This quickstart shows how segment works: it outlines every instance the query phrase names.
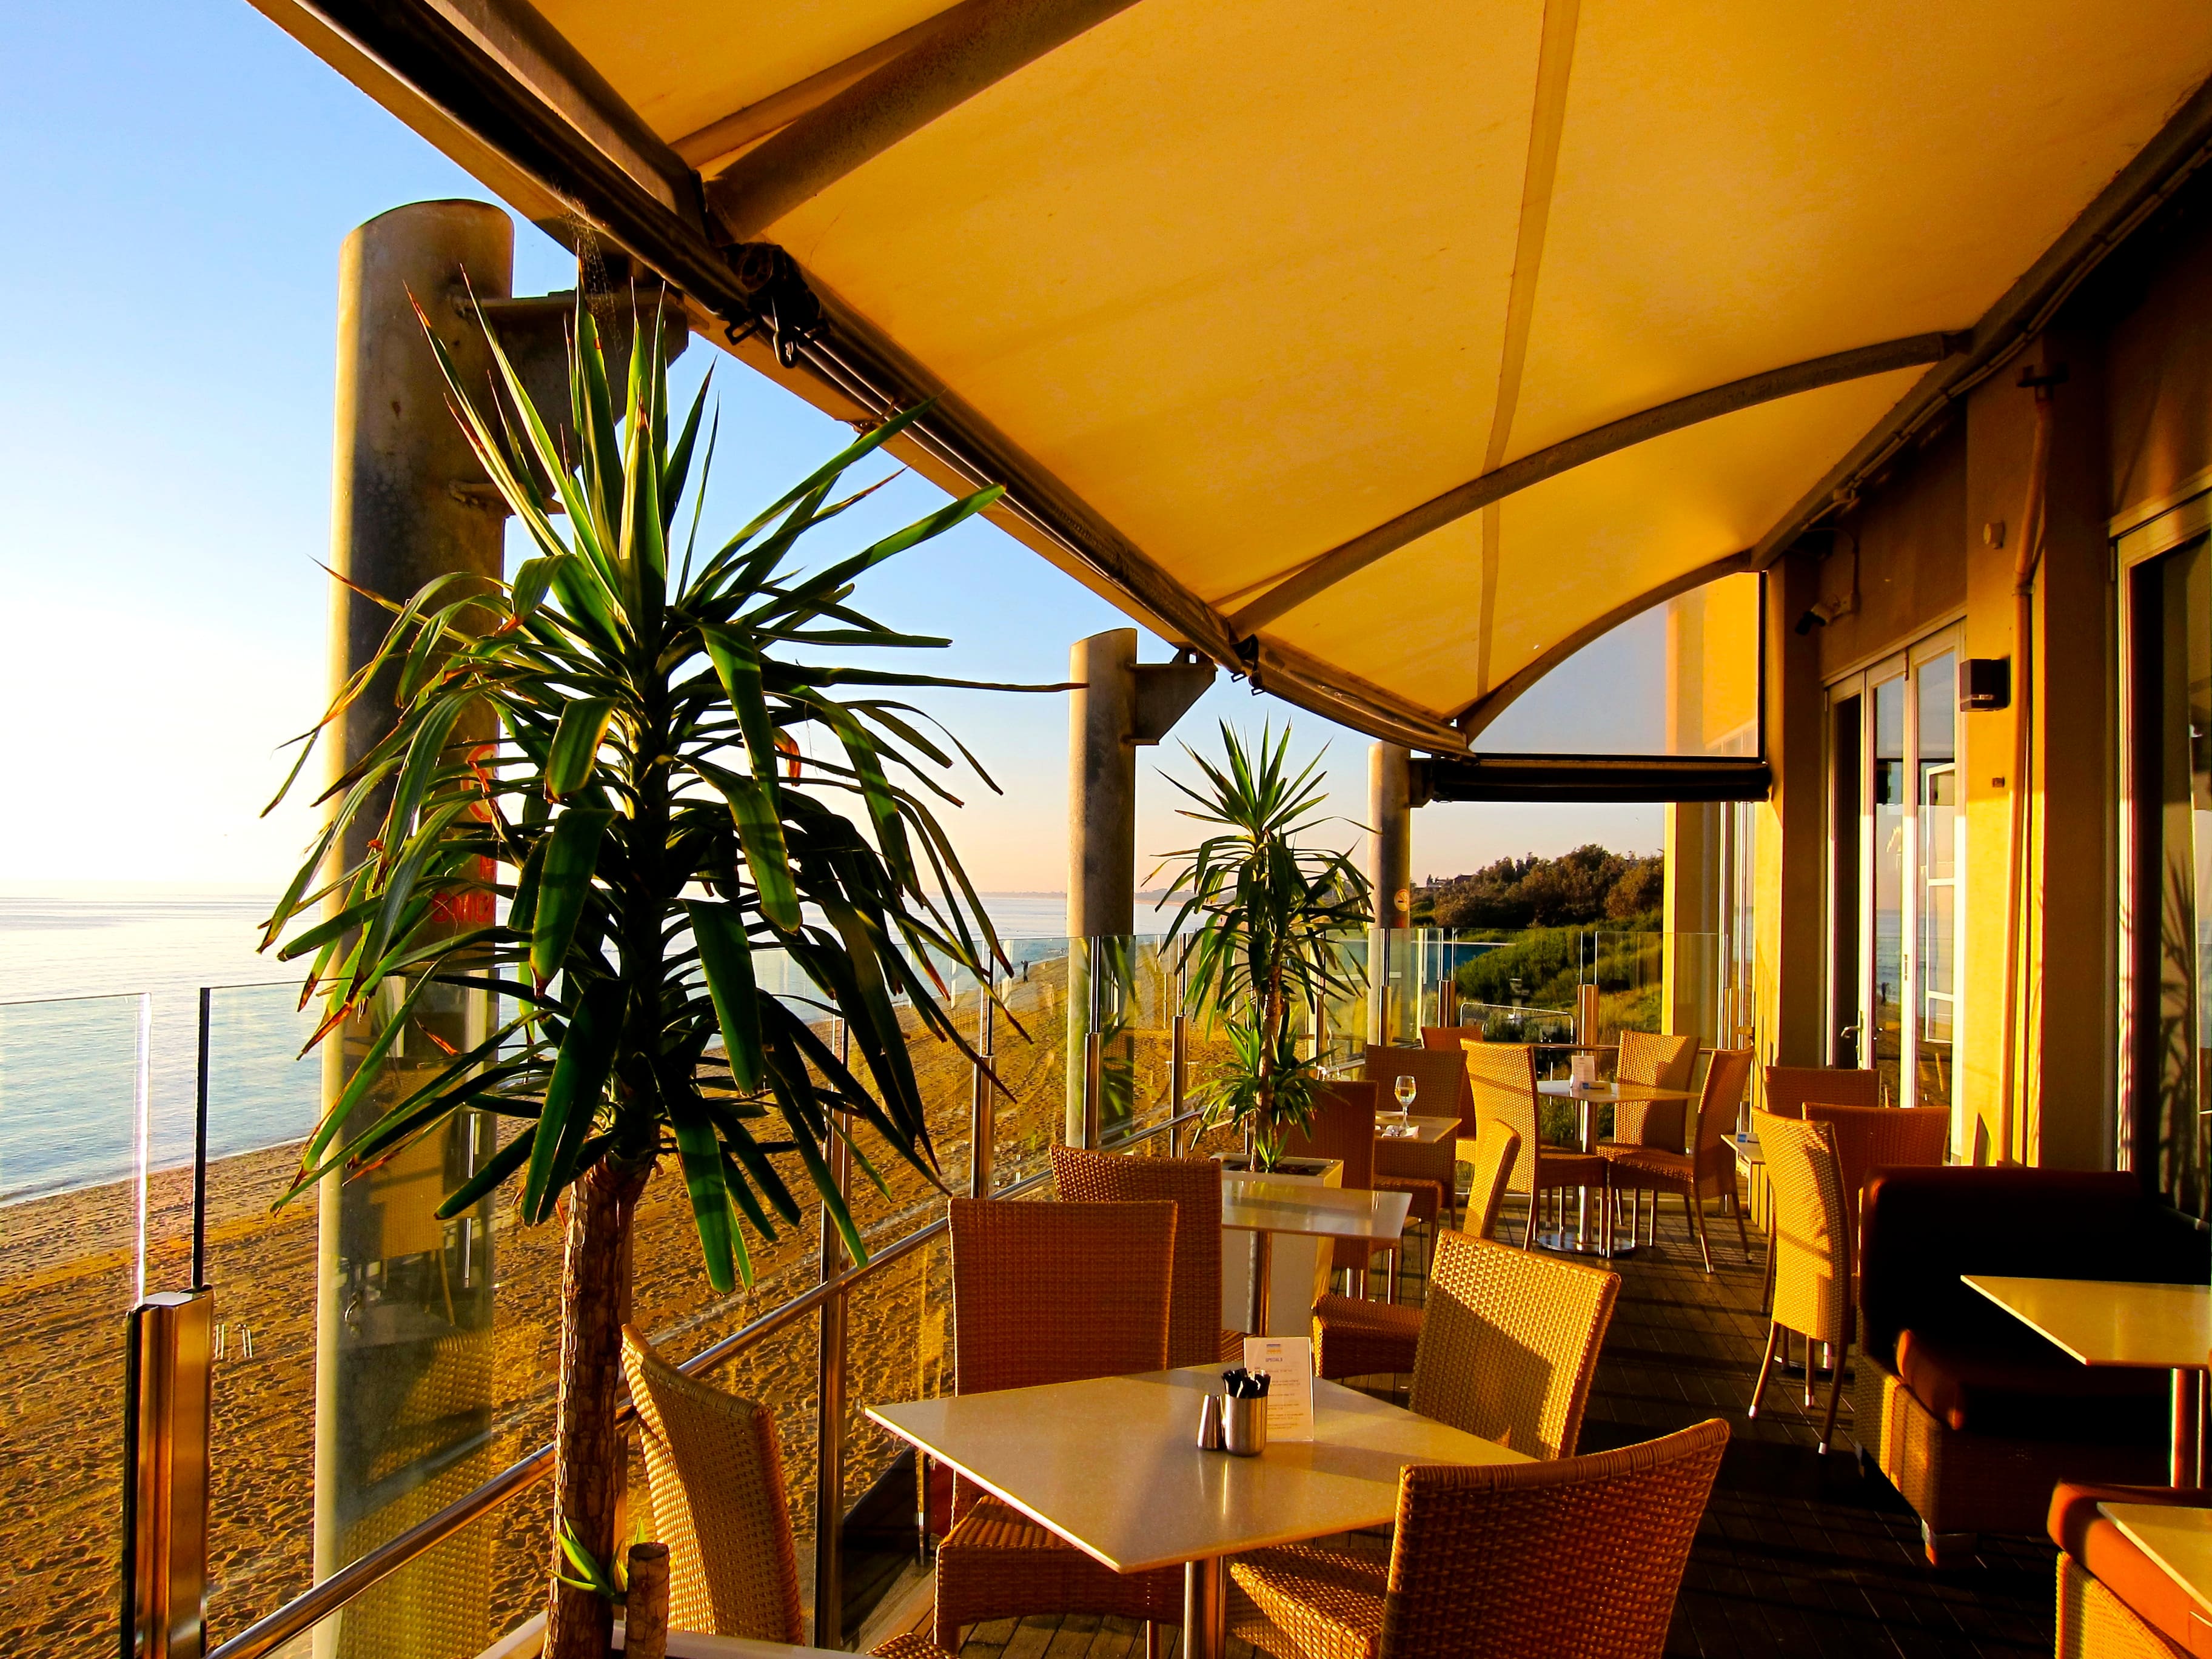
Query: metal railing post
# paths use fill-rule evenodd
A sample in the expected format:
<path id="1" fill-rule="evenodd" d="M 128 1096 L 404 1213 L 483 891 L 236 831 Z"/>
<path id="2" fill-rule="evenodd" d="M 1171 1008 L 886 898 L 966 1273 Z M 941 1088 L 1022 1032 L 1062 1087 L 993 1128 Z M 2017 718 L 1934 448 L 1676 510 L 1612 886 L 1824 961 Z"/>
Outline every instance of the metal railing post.
<path id="1" fill-rule="evenodd" d="M 994 1004 L 988 982 L 979 984 L 980 1004 L 976 1050 L 980 1058 L 973 1068 L 969 1128 L 970 1142 L 969 1197 L 981 1199 L 991 1197 L 994 1177 L 995 1105 L 992 1074 L 994 1068 Z"/>
<path id="2" fill-rule="evenodd" d="M 127 1321 L 122 1649 L 127 1659 L 199 1659 L 205 1647 L 209 1439 L 210 1425 L 213 1295 L 204 1288 L 151 1295 L 131 1310 Z"/>
<path id="3" fill-rule="evenodd" d="M 847 1304 L 842 1291 L 823 1300 L 817 1315 L 817 1478 L 814 1579 L 814 1626 L 812 1646 L 836 1649 L 842 1643 L 842 1538 L 846 1375 Z M 838 1276 L 846 1265 L 842 1243 L 825 1203 L 820 1217 L 820 1276 L 825 1283 Z M 842 1138 L 833 1136 L 827 1153 L 833 1185 L 841 1195 L 848 1192 L 850 1149 Z M 836 1049 L 842 1064 L 848 1056 L 849 1028 L 840 1021 Z"/>
<path id="4" fill-rule="evenodd" d="M 1083 956 L 1085 984 L 1085 1030 L 1079 1079 L 1080 1095 L 1078 1145 L 1085 1149 L 1097 1149 L 1100 1144 L 1103 1085 L 1103 1050 L 1099 1029 L 1102 1015 L 1101 979 L 1105 955 L 1103 938 L 1088 938 L 1073 942 Z"/>
<path id="5" fill-rule="evenodd" d="M 206 1187 L 211 1018 L 213 988 L 201 987 L 198 1000 L 191 1246 L 191 1287 L 197 1290 L 206 1286 Z"/>

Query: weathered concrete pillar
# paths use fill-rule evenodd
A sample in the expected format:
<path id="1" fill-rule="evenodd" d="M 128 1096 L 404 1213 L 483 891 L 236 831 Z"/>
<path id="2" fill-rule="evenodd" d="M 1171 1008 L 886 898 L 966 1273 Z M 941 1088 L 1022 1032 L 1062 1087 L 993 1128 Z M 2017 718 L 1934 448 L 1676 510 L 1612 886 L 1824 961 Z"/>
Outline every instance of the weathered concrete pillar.
<path id="1" fill-rule="evenodd" d="M 319 1579 L 422 1519 L 493 1473 L 491 1448 L 460 1449 L 489 1436 L 492 1394 L 491 1205 L 449 1223 L 434 1215 L 445 1194 L 493 1150 L 494 1120 L 470 1113 L 368 1176 L 321 1188 L 313 1565 Z M 503 513 L 447 406 L 447 391 L 409 296 L 413 294 L 465 376 L 481 382 L 491 366 L 478 330 L 453 303 L 464 273 L 481 298 L 505 298 L 512 281 L 513 224 L 503 210 L 477 202 L 410 204 L 365 223 L 347 237 L 341 252 L 333 480 L 332 568 L 358 588 L 403 603 L 433 577 L 458 571 L 496 580 L 502 572 Z M 315 1632 L 318 1655 L 461 1656 L 489 1643 L 489 1537 L 479 1528 L 447 1544 L 372 1590 Z M 371 600 L 334 583 L 330 642 L 331 685 L 340 687 L 372 657 L 392 619 Z M 333 777 L 379 741 L 394 718 L 395 664 L 344 714 L 330 753 Z M 458 1052 L 482 1041 L 487 1010 L 474 994 L 432 992 L 421 1023 Z M 374 1098 L 354 1115 L 362 1128 L 444 1057 L 408 1034 Z M 333 1101 L 373 1030 L 368 1020 L 325 1045 L 324 1100 Z M 338 854 L 344 866 L 362 858 L 379 819 L 357 817 Z M 488 719 L 457 737 L 488 742 L 495 733 Z"/>
<path id="2" fill-rule="evenodd" d="M 1079 686 L 1070 694 L 1068 933 L 1071 939 L 1128 935 L 1133 928 L 1137 630 L 1120 628 L 1079 640 L 1071 648 L 1069 678 Z"/>
<path id="3" fill-rule="evenodd" d="M 1121 628 L 1079 640 L 1072 647 L 1069 678 L 1079 685 L 1070 695 L 1067 931 L 1070 938 L 1066 1053 L 1066 1137 L 1071 1145 L 1091 1145 L 1134 1104 L 1125 1098 L 1109 1098 L 1111 1079 L 1127 1074 L 1101 1051 L 1114 1040 L 1131 993 L 1132 958 L 1126 943 L 1134 929 L 1136 748 L 1158 743 L 1212 680 L 1212 665 L 1183 659 L 1168 664 L 1138 665 L 1136 629 Z"/>
<path id="4" fill-rule="evenodd" d="M 1389 930 L 1403 930 L 1411 927 L 1411 750 L 1401 745 L 1376 741 L 1369 749 L 1366 872 L 1372 890 L 1375 921 L 1370 935 L 1367 1041 L 1383 1044 L 1401 1024 L 1419 1025 L 1418 1015 L 1409 1022 L 1390 1006 Z M 1452 1010 L 1439 1013 L 1440 1024 L 1452 1024 Z M 1448 992 L 1439 1000 L 1450 1000 Z"/>

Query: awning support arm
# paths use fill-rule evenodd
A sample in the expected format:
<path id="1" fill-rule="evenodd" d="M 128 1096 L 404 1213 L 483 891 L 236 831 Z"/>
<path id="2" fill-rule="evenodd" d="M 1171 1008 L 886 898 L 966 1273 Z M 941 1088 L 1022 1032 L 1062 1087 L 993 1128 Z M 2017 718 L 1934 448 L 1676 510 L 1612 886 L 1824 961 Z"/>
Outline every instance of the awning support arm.
<path id="1" fill-rule="evenodd" d="M 1966 347 L 1967 336 L 1937 331 L 1839 352 L 1755 374 L 1653 407 L 1578 434 L 1480 475 L 1314 558 L 1233 614 L 1230 625 L 1243 638 L 1399 549 L 1486 506 L 1605 455 L 1724 415 L 1810 390 L 1934 362 Z"/>

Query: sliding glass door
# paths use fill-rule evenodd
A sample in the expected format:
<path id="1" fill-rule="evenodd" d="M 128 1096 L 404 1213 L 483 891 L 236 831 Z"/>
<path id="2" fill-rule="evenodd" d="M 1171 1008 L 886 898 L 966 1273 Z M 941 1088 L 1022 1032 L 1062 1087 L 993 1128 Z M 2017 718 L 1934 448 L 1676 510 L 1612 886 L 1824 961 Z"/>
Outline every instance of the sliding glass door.
<path id="1" fill-rule="evenodd" d="M 1883 1099 L 1894 1104 L 1949 1105 L 1954 1095 L 1962 819 L 1959 809 L 1956 640 L 1946 633 L 1830 688 L 1831 960 L 1830 1059 L 1832 1064 L 1871 1067 L 1880 1075 Z"/>
<path id="2" fill-rule="evenodd" d="M 2208 1191 L 2207 1109 L 2212 1103 L 2212 568 L 2201 532 L 2177 547 L 2135 560 L 2126 578 L 2128 806 L 2132 848 L 2125 924 L 2132 962 L 2123 1156 L 2157 1191 L 2184 1209 L 2203 1216 L 2212 1205 Z"/>

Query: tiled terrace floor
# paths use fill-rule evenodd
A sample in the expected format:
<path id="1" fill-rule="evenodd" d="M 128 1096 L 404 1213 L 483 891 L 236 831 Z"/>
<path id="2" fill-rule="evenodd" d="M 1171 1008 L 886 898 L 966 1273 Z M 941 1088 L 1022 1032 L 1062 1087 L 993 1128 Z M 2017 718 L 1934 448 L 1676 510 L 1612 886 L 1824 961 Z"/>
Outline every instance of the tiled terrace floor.
<path id="1" fill-rule="evenodd" d="M 1744 1418 L 1765 1334 L 1759 1264 L 1745 1262 L 1730 1224 L 1718 1219 L 1712 1234 L 1717 1273 L 1709 1279 L 1683 1232 L 1680 1209 L 1668 1199 L 1657 1246 L 1615 1262 L 1625 1283 L 1601 1360 L 1581 1449 L 1601 1451 L 1720 1415 L 1735 1434 L 1687 1570 L 1668 1649 L 1669 1656 L 2038 1656 L 2053 1651 L 2054 1550 L 2037 1540 L 1988 1539 L 1973 1565 L 1937 1572 L 1923 1562 L 1916 1516 L 1877 1473 L 1860 1474 L 1847 1441 L 1825 1458 L 1817 1453 L 1818 1419 L 1778 1378 L 1757 1422 Z M 975 1626 L 962 1659 L 1136 1659 L 1145 1652 L 1140 1626 L 1123 1621 L 1073 1618 Z"/>

